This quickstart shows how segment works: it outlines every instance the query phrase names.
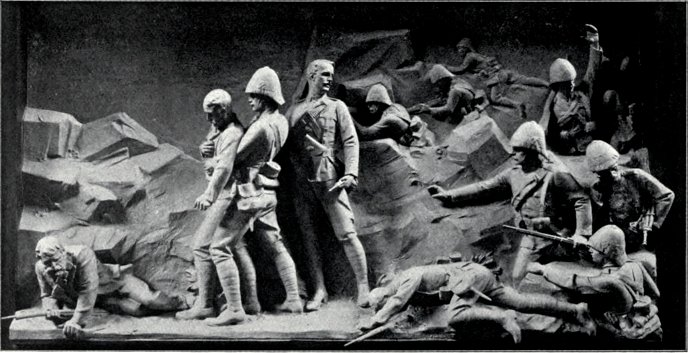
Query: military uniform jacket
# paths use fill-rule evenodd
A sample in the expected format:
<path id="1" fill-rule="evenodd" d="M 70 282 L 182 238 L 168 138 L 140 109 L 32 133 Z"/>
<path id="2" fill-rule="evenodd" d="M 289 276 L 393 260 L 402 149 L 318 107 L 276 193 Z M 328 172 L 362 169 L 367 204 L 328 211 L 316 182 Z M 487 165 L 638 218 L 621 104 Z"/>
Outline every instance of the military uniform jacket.
<path id="1" fill-rule="evenodd" d="M 359 137 L 361 141 L 367 141 L 379 139 L 390 138 L 399 141 L 410 132 L 411 119 L 408 113 L 404 107 L 395 103 L 385 109 L 379 121 L 368 127 L 363 126 L 359 126 L 358 131 L 360 135 Z"/>
<path id="2" fill-rule="evenodd" d="M 490 192 L 511 191 L 511 204 L 515 213 L 515 225 L 521 227 L 532 228 L 531 219 L 538 217 L 550 217 L 553 230 L 563 235 L 568 236 L 575 234 L 589 236 L 592 232 L 592 213 L 589 197 L 570 173 L 552 170 L 548 165 L 533 172 L 527 173 L 522 170 L 521 166 L 518 165 L 504 171 L 490 179 L 448 191 L 453 202 L 475 199 Z"/>
<path id="3" fill-rule="evenodd" d="M 621 180 L 613 185 L 604 185 L 598 182 L 593 185 L 593 200 L 601 207 L 598 218 L 601 222 L 599 226 L 611 223 L 617 225 L 626 233 L 637 233 L 636 229 L 630 229 L 630 223 L 638 220 L 648 210 L 653 209 L 655 214 L 654 222 L 655 228 L 660 228 L 671 208 L 674 198 L 674 193 L 653 176 L 641 169 L 634 169 L 621 170 Z"/>
<path id="4" fill-rule="evenodd" d="M 289 130 L 288 123 L 284 116 L 277 111 L 261 113 L 247 129 L 238 147 L 234 173 L 240 198 L 259 196 L 263 188 L 273 189 L 277 187 L 277 178 L 280 168 L 273 160 L 275 156 L 286 142 Z M 257 204 L 262 203 L 258 200 Z"/>
<path id="5" fill-rule="evenodd" d="M 359 143 L 353 122 L 347 107 L 342 101 L 325 96 L 307 103 L 305 99 L 299 100 L 290 109 L 287 115 L 292 130 L 293 142 L 292 151 L 297 155 L 292 157 L 292 161 L 304 165 L 310 182 L 321 182 L 335 180 L 346 174 L 358 177 L 359 149 Z M 307 135 L 314 139 L 317 144 L 310 143 L 306 136 Z"/>

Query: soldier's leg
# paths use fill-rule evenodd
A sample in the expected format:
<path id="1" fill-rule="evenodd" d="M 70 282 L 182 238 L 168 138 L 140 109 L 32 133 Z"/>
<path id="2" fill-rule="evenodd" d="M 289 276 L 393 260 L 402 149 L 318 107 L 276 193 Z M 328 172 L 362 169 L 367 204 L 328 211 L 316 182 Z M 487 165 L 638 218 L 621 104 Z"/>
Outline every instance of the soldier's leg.
<path id="1" fill-rule="evenodd" d="M 257 279 L 255 267 L 247 248 L 243 238 L 234 246 L 234 254 L 240 273 L 240 283 L 243 301 L 243 306 L 246 313 L 252 315 L 260 313 L 261 309 L 260 303 L 257 296 Z"/>
<path id="2" fill-rule="evenodd" d="M 214 301 L 215 285 L 217 278 L 214 264 L 210 255 L 210 246 L 213 235 L 228 208 L 232 200 L 224 199 L 218 199 L 210 208 L 205 211 L 205 218 L 194 235 L 193 244 L 194 264 L 197 275 L 197 286 L 199 291 L 198 296 L 192 307 L 188 310 L 177 312 L 175 318 L 184 320 L 201 319 L 215 316 Z"/>
<path id="3" fill-rule="evenodd" d="M 529 313 L 534 313 L 558 317 L 562 317 L 576 322 L 585 328 L 588 333 L 594 332 L 594 323 L 589 315 L 587 303 L 573 304 L 565 301 L 559 300 L 549 295 L 537 293 L 531 293 L 523 294 L 512 288 L 500 285 L 495 285 L 493 289 L 488 291 L 493 303 L 499 305 L 514 309 L 518 311 Z"/>
<path id="4" fill-rule="evenodd" d="M 275 262 L 280 277 L 284 286 L 286 294 L 286 298 L 284 302 L 276 307 L 277 311 L 299 313 L 303 312 L 303 304 L 299 296 L 298 285 L 295 265 L 293 260 L 283 243 L 275 212 L 274 206 L 264 212 L 254 223 L 254 234 L 260 237 L 263 244 L 269 247 Z"/>
<path id="5" fill-rule="evenodd" d="M 528 264 L 536 258 L 534 254 L 535 248 L 535 242 L 532 237 L 524 235 L 521 240 L 515 258 L 511 274 L 512 284 L 513 288 L 518 288 L 518 286 L 527 273 L 526 269 Z"/>
<path id="6" fill-rule="evenodd" d="M 368 299 L 369 287 L 367 272 L 367 265 L 365 251 L 357 235 L 355 227 L 353 214 L 346 191 L 341 189 L 334 192 L 329 192 L 325 189 L 320 191 L 322 196 L 321 201 L 333 228 L 335 235 L 342 244 L 346 255 L 356 278 L 358 293 L 357 304 L 362 307 L 369 307 Z"/>
<path id="7" fill-rule="evenodd" d="M 140 303 L 144 306 L 152 310 L 167 311 L 178 310 L 186 306 L 185 299 L 178 295 L 169 295 L 161 291 L 156 290 L 152 290 L 148 284 L 139 278 L 129 273 L 124 273 L 120 280 L 123 285 L 119 290 L 119 292 Z"/>
<path id="8" fill-rule="evenodd" d="M 210 249 L 210 253 L 218 274 L 218 278 L 227 302 L 227 308 L 216 318 L 209 318 L 204 321 L 207 324 L 213 326 L 230 325 L 242 322 L 245 318 L 245 313 L 242 306 L 238 268 L 233 258 L 232 249 L 248 230 L 255 214 L 237 210 L 236 204 L 232 204 L 214 234 Z"/>
<path id="9" fill-rule="evenodd" d="M 295 195 L 296 200 L 295 204 L 299 206 L 296 210 L 299 228 L 303 237 L 303 241 L 304 255 L 306 256 L 308 273 L 314 290 L 312 297 L 305 305 L 305 311 L 315 311 L 319 309 L 322 303 L 326 302 L 328 296 L 325 285 L 321 259 L 317 236 L 315 232 L 315 223 L 313 219 L 314 206 L 313 203 L 318 201 L 315 199 L 310 199 L 306 197 L 305 193 L 311 193 L 310 185 L 308 188 Z"/>

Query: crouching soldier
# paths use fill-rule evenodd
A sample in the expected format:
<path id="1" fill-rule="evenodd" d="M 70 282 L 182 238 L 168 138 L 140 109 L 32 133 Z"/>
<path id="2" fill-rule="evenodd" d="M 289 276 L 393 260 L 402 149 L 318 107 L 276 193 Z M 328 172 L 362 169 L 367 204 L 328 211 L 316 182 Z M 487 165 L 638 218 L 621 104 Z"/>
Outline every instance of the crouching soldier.
<path id="1" fill-rule="evenodd" d="M 125 313 L 138 316 L 147 313 L 147 309 L 161 311 L 181 310 L 189 307 L 182 296 L 170 296 L 162 292 L 153 290 L 143 281 L 133 275 L 127 266 L 101 264 L 97 259 L 93 250 L 81 245 L 63 246 L 59 240 L 51 235 L 40 239 L 35 249 L 38 260 L 34 266 L 41 293 L 42 308 L 47 311 L 47 318 L 56 321 L 60 319 L 59 310 L 66 308 L 74 308 L 74 315 L 64 324 L 63 333 L 67 338 L 78 339 L 84 334 L 82 330 L 97 301 L 110 308 L 118 309 Z"/>
<path id="2" fill-rule="evenodd" d="M 525 122 L 516 130 L 510 141 L 513 151 L 513 157 L 517 165 L 488 180 L 447 191 L 438 186 L 430 186 L 429 190 L 433 197 L 449 205 L 475 200 L 492 191 L 511 190 L 511 202 L 515 215 L 515 225 L 520 228 L 539 230 L 572 238 L 579 243 L 585 243 L 592 232 L 592 221 L 590 199 L 570 173 L 555 170 L 551 164 L 542 162 L 550 160 L 546 149 L 544 131 L 536 122 Z M 577 259 L 577 254 L 566 248 L 547 240 L 524 236 L 521 241 L 513 268 L 512 279 L 517 286 L 526 274 L 526 265 L 531 261 L 545 262 L 564 258 Z"/>
<path id="3" fill-rule="evenodd" d="M 370 126 L 363 126 L 354 120 L 358 136 L 360 141 L 369 141 L 390 138 L 403 145 L 410 146 L 417 140 L 421 138 L 417 133 L 422 127 L 423 122 L 419 118 L 415 116 L 411 118 L 405 108 L 399 104 L 393 103 L 385 87 L 381 84 L 376 84 L 369 89 L 366 99 L 366 103 L 370 113 L 375 119 L 375 123 Z"/>
<path id="4" fill-rule="evenodd" d="M 430 69 L 426 76 L 432 84 L 436 93 L 440 97 L 425 103 L 418 104 L 408 109 L 409 113 L 414 114 L 421 114 L 426 113 L 439 120 L 445 120 L 452 123 L 457 124 L 469 113 L 473 110 L 474 101 L 476 97 L 476 91 L 470 83 L 456 76 L 447 70 L 444 66 L 437 64 Z"/>
<path id="5" fill-rule="evenodd" d="M 592 316 L 599 326 L 618 338 L 635 339 L 654 339 L 661 340 L 661 323 L 657 315 L 658 309 L 652 300 L 659 297 L 658 288 L 642 264 L 628 259 L 625 250 L 624 234 L 618 226 L 608 225 L 598 230 L 589 240 L 593 262 L 602 267 L 602 272 L 595 276 L 585 276 L 560 270 L 549 266 L 533 263 L 528 266 L 529 272 L 540 275 L 553 284 L 572 291 L 582 296 L 581 299 L 589 303 Z"/>
<path id="6" fill-rule="evenodd" d="M 636 252 L 648 241 L 647 236 L 649 232 L 655 233 L 659 230 L 671 208 L 674 198 L 674 193 L 654 177 L 643 170 L 635 168 L 620 170 L 618 165 L 619 153 L 608 144 L 602 141 L 596 140 L 589 145 L 586 151 L 586 161 L 591 171 L 600 178 L 593 186 L 593 199 L 600 207 L 595 219 L 600 225 L 613 224 L 621 228 L 625 235 L 626 249 L 630 252 Z M 656 264 L 654 260 L 645 263 L 649 271 L 654 275 Z"/>
<path id="7" fill-rule="evenodd" d="M 515 312 L 506 310 L 494 310 L 474 305 L 482 298 L 485 304 L 527 312 L 564 317 L 586 327 L 588 333 L 593 331 L 592 322 L 588 319 L 586 303 L 574 304 L 557 300 L 550 296 L 530 293 L 526 295 L 501 284 L 495 274 L 489 268 L 477 263 L 460 261 L 453 263 L 414 267 L 402 272 L 386 285 L 371 291 L 370 301 L 379 309 L 370 320 L 359 325 L 359 329 L 366 331 L 382 325 L 388 321 L 391 316 L 402 310 L 417 296 L 435 293 L 445 300 L 444 305 L 449 300 L 450 326 L 458 326 L 476 320 L 495 321 L 511 334 L 517 344 L 520 340 L 520 328 L 516 321 Z"/>

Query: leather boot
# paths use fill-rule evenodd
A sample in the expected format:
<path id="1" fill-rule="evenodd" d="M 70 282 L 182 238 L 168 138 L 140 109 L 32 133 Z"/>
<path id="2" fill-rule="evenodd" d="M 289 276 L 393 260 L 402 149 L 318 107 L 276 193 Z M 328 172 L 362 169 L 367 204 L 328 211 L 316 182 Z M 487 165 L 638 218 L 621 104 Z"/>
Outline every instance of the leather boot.
<path id="1" fill-rule="evenodd" d="M 245 320 L 245 313 L 241 301 L 241 295 L 238 269 L 232 256 L 215 262 L 215 264 L 218 274 L 218 278 L 227 302 L 227 307 L 217 318 L 208 318 L 203 322 L 210 326 L 220 326 L 237 324 Z"/>
<path id="2" fill-rule="evenodd" d="M 343 247 L 346 255 L 350 263 L 356 279 L 358 292 L 357 303 L 359 307 L 365 308 L 370 306 L 369 299 L 369 287 L 367 273 L 367 266 L 365 253 L 363 247 L 355 233 L 346 240 L 342 241 Z"/>
<path id="3" fill-rule="evenodd" d="M 211 260 L 203 260 L 195 258 L 195 264 L 197 275 L 197 282 L 199 293 L 197 298 L 191 308 L 187 310 L 177 312 L 175 315 L 176 318 L 182 320 L 199 320 L 215 316 L 215 312 L 213 300 L 213 296 L 215 288 L 215 270 L 214 265 Z"/>

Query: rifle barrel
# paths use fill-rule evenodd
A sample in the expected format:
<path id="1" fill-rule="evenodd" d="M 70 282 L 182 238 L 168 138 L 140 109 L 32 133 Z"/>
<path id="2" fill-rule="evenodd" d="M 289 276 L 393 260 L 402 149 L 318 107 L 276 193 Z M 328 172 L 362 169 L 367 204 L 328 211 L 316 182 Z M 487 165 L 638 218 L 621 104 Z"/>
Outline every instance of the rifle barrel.
<path id="1" fill-rule="evenodd" d="M 558 242 L 568 243 L 573 244 L 573 240 L 566 238 L 556 236 L 545 233 L 540 232 L 527 229 L 520 228 L 508 225 L 503 225 L 504 228 L 510 229 L 521 233 L 526 234 L 545 239 L 552 240 Z"/>

